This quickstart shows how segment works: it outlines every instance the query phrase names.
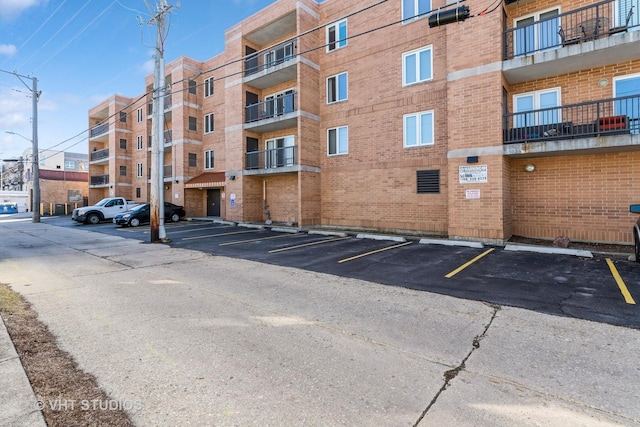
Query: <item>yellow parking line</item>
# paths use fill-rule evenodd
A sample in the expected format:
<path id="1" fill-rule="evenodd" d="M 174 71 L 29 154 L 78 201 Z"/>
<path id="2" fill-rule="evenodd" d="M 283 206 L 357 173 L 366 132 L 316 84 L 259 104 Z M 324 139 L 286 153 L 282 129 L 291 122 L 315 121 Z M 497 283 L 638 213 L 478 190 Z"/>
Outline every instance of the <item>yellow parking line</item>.
<path id="1" fill-rule="evenodd" d="M 267 237 L 237 241 L 230 242 L 224 243 L 219 244 L 219 246 L 224 246 L 238 244 L 257 241 L 272 239 L 278 238 L 289 237 L 302 236 L 302 234 L 282 234 L 284 235 L 280 235 Z"/>
<path id="2" fill-rule="evenodd" d="M 474 258 L 446 275 L 445 276 L 446 278 L 450 278 L 483 257 L 493 251 L 496 248 L 492 248 Z"/>
<path id="3" fill-rule="evenodd" d="M 607 258 L 606 261 L 615 280 L 627 304 L 635 304 L 635 302 L 624 282 L 618 272 L 616 268 L 611 259 Z"/>
<path id="4" fill-rule="evenodd" d="M 327 239 L 325 240 L 317 241 L 304 244 L 297 245 L 273 250 L 267 252 L 270 253 L 275 253 L 288 250 L 300 248 L 304 247 L 309 246 L 326 243 L 336 241 L 347 239 L 351 238 L 349 237 L 341 237 L 339 238 Z"/>
<path id="5" fill-rule="evenodd" d="M 180 240 L 189 240 L 206 238 L 213 237 L 230 235 L 246 233 L 253 233 L 262 231 L 264 230 L 259 230 L 255 229 L 257 230 L 250 230 L 233 232 L 225 233 L 209 234 L 211 235 L 198 236 L 183 238 Z"/>
<path id="6" fill-rule="evenodd" d="M 366 256 L 381 252 L 392 249 L 408 245 L 414 243 L 412 242 L 407 242 L 399 244 L 383 248 L 373 251 L 365 253 L 348 258 L 340 260 L 337 262 L 340 263 L 347 262 L 353 260 Z"/>

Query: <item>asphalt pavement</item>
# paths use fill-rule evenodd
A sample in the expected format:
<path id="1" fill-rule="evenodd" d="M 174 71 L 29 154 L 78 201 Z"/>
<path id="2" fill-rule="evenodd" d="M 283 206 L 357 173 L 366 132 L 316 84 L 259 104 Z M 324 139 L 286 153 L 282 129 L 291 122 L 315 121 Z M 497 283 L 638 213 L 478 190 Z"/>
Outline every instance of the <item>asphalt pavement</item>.
<path id="1" fill-rule="evenodd" d="M 321 425 L 376 426 L 385 425 L 528 426 L 611 426 L 640 424 L 640 330 L 373 283 L 368 281 L 226 257 L 78 229 L 49 226 L 45 220 L 38 224 L 22 221 L 0 223 L 0 280 L 24 296 L 58 339 L 60 346 L 74 357 L 80 368 L 94 375 L 109 396 L 127 406 L 136 425 L 274 425 L 282 426 Z M 40 414 L 34 407 L 35 398 L 4 327 L 0 323 L 0 425 L 44 425 Z"/>

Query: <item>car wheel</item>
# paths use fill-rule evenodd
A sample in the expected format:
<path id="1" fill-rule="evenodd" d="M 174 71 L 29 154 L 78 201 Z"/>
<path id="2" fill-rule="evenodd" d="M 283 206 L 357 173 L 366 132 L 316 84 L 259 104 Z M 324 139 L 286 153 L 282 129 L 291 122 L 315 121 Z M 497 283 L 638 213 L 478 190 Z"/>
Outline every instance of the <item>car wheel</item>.
<path id="1" fill-rule="evenodd" d="M 94 224 L 98 224 L 100 221 L 100 217 L 96 214 L 90 214 L 87 218 L 87 223 Z"/>
<path id="2" fill-rule="evenodd" d="M 129 225 L 133 227 L 136 227 L 140 225 L 140 220 L 137 218 L 132 218 L 130 221 Z"/>
<path id="3" fill-rule="evenodd" d="M 635 260 L 640 263 L 640 238 L 637 232 L 634 228 L 633 235 L 634 233 L 634 244 Z"/>
<path id="4" fill-rule="evenodd" d="M 178 222 L 180 219 L 180 217 L 178 213 L 173 213 L 170 218 L 172 222 Z"/>

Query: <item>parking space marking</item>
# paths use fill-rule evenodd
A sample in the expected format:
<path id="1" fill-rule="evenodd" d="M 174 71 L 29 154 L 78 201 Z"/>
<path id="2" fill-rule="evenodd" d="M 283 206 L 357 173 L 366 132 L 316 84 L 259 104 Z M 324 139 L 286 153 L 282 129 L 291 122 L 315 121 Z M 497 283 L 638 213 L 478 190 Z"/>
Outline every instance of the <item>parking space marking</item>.
<path id="1" fill-rule="evenodd" d="M 306 235 L 304 234 L 285 234 L 281 235 L 273 236 L 251 239 L 236 241 L 228 242 L 219 244 L 219 246 L 225 246 L 244 243 L 266 240 L 278 238 L 289 237 L 300 237 Z"/>
<path id="2" fill-rule="evenodd" d="M 477 256 L 468 262 L 459 267 L 446 275 L 445 276 L 446 278 L 450 278 L 454 276 L 456 274 L 463 270 L 483 257 L 493 251 L 496 248 L 492 248 L 488 250 Z"/>
<path id="3" fill-rule="evenodd" d="M 275 253 L 283 251 L 291 250 L 309 246 L 326 243 L 342 240 L 351 238 L 347 236 L 348 237 L 342 237 L 330 239 L 328 239 L 302 244 L 268 251 L 268 253 Z"/>
<path id="4" fill-rule="evenodd" d="M 617 270 L 614 264 L 608 257 L 606 261 L 615 280 L 627 304 L 635 304 L 635 302 L 629 291 Z"/>
<path id="5" fill-rule="evenodd" d="M 207 226 L 203 227 L 199 226 L 187 226 L 181 227 L 180 226 L 181 230 L 176 230 L 172 226 L 171 229 L 172 234 L 182 233 L 194 231 L 206 230 L 210 230 L 213 228 L 217 229 L 228 228 L 232 227 L 233 226 L 228 226 L 224 225 L 226 226 Z M 196 228 L 193 227 L 198 227 Z"/>
<path id="6" fill-rule="evenodd" d="M 365 253 L 361 254 L 348 258 L 343 259 L 338 261 L 338 263 L 342 263 L 354 260 L 363 257 L 381 252 L 392 249 L 412 244 L 413 242 L 409 241 L 411 242 L 407 242 L 383 248 Z"/>
<path id="7" fill-rule="evenodd" d="M 200 236 L 188 237 L 180 239 L 183 240 L 190 240 L 206 238 L 212 237 L 223 236 L 238 234 L 249 233 L 258 233 L 264 230 L 243 230 L 245 231 L 240 231 L 224 233 L 219 233 Z"/>

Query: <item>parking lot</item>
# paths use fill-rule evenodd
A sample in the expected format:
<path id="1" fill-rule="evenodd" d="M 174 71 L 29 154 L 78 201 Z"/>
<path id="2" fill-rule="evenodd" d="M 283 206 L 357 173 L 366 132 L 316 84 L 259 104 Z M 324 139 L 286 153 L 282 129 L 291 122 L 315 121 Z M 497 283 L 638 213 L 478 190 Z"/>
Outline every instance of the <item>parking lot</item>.
<path id="1" fill-rule="evenodd" d="M 501 305 L 524 308 L 547 314 L 566 316 L 640 329 L 640 310 L 636 304 L 640 299 L 640 266 L 621 255 L 594 253 L 592 258 L 561 254 L 506 250 L 510 247 L 477 245 L 482 247 L 454 246 L 421 242 L 421 239 L 351 233 L 299 232 L 294 229 L 243 224 L 238 225 L 195 220 L 164 224 L 171 246 L 200 251 L 215 255 L 239 258 L 359 279 Z M 89 230 L 150 242 L 149 227 L 120 228 L 108 223 L 90 226 L 74 223 L 67 216 L 48 220 L 55 225 L 83 227 Z"/>

